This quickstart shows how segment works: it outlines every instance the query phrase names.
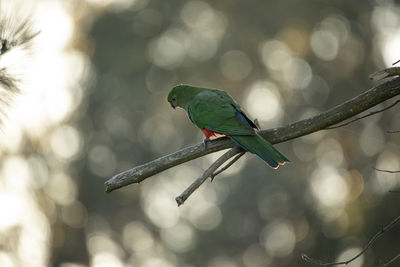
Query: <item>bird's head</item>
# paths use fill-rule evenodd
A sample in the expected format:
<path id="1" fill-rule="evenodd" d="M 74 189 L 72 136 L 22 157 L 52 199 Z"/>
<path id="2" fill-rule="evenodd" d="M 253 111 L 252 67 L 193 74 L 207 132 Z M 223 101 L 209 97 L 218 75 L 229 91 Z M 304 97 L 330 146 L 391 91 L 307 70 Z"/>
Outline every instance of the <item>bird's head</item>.
<path id="1" fill-rule="evenodd" d="M 180 85 L 173 87 L 169 94 L 167 99 L 173 108 L 180 107 L 186 110 L 187 110 L 189 104 L 195 95 L 204 90 L 203 88 L 195 87 L 187 85 Z"/>

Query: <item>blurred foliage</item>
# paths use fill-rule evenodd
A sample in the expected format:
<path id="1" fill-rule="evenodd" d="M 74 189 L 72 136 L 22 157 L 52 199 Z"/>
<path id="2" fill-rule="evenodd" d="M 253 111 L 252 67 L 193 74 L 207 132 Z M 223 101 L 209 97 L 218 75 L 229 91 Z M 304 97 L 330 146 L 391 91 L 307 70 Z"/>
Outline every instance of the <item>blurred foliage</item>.
<path id="1" fill-rule="evenodd" d="M 48 178 L 35 192 L 35 200 L 45 215 L 51 235 L 45 248 L 52 266 L 161 266 L 308 266 L 301 258 L 302 253 L 326 261 L 344 260 L 356 254 L 373 234 L 400 212 L 397 206 L 399 195 L 388 191 L 398 188 L 400 180 L 396 174 L 377 172 L 372 168 L 400 170 L 398 134 L 388 134 L 388 130 L 400 130 L 397 107 L 342 128 L 319 132 L 278 145 L 279 149 L 293 162 L 275 171 L 269 168 L 256 156 L 247 154 L 227 171 L 201 187 L 183 206 L 178 208 L 174 200 L 218 155 L 212 155 L 181 165 L 150 178 L 139 185 L 133 185 L 105 195 L 103 182 L 114 174 L 201 141 L 202 136 L 182 110 L 172 110 L 166 100 L 166 95 L 172 86 L 183 83 L 227 90 L 253 118 L 258 118 L 262 128 L 276 127 L 319 113 L 356 95 L 373 86 L 367 76 L 399 59 L 400 31 L 400 8 L 395 1 L 238 1 L 182 1 L 140 0 L 94 1 L 69 1 L 60 5 L 69 11 L 74 22 L 73 47 L 83 59 L 71 67 L 83 68 L 79 84 L 79 97 L 68 116 L 51 129 L 52 146 L 45 143 L 46 133 L 40 136 L 38 144 L 28 138 L 23 149 L 18 152 L 29 164 L 33 180 L 41 176 L 40 168 L 48 170 Z M 396 226 L 351 266 L 374 266 L 399 254 L 400 226 Z"/>

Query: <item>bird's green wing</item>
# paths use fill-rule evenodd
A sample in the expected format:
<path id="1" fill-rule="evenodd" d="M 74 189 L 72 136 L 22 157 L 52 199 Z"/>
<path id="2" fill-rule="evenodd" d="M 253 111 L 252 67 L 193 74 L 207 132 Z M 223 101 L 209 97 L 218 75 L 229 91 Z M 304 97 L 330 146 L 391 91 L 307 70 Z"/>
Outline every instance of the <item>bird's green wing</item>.
<path id="1" fill-rule="evenodd" d="M 191 101 L 188 107 L 189 118 L 201 129 L 205 128 L 221 134 L 230 135 L 254 135 L 255 133 L 254 128 L 257 128 L 252 121 L 246 117 L 238 104 L 234 102 L 232 98 L 224 91 L 210 89 L 197 94 Z"/>

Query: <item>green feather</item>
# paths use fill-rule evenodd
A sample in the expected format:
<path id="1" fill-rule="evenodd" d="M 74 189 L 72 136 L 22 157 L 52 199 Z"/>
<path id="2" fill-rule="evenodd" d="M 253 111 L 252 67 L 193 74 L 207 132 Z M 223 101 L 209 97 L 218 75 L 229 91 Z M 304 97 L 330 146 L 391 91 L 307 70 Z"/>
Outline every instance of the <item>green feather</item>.
<path id="1" fill-rule="evenodd" d="M 232 140 L 244 149 L 259 156 L 261 158 L 271 167 L 275 169 L 279 167 L 279 165 L 283 165 L 287 162 L 291 161 L 288 159 L 276 149 L 267 141 L 257 134 L 252 136 L 241 136 L 239 135 L 229 136 Z"/>

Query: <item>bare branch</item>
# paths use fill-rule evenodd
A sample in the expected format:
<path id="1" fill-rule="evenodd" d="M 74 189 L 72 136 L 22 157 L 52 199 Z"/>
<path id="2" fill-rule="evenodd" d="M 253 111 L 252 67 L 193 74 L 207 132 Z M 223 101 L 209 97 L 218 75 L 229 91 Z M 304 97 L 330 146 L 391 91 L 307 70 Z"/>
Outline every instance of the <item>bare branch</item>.
<path id="1" fill-rule="evenodd" d="M 375 169 L 377 171 L 391 173 L 400 173 L 400 171 L 386 170 L 380 169 L 373 167 L 373 169 Z"/>
<path id="2" fill-rule="evenodd" d="M 376 114 L 382 112 L 391 108 L 400 102 L 400 100 L 396 100 L 394 103 L 382 109 L 371 112 L 365 115 L 354 119 L 342 124 L 336 125 L 338 126 L 333 126 L 325 128 L 325 130 L 334 129 L 349 125 L 350 124 L 354 122 L 362 119 Z"/>
<path id="3" fill-rule="evenodd" d="M 178 205 L 179 206 L 183 204 L 186 200 L 200 185 L 204 183 L 207 178 L 212 176 L 215 171 L 223 164 L 232 157 L 239 153 L 244 154 L 243 150 L 242 149 L 238 147 L 234 147 L 220 157 L 198 178 L 180 195 L 176 197 L 176 201 Z"/>
<path id="4" fill-rule="evenodd" d="M 400 131 L 400 130 L 397 130 L 393 131 L 387 131 L 387 133 L 399 133 Z"/>
<path id="5" fill-rule="evenodd" d="M 283 142 L 321 130 L 333 125 L 337 124 L 395 96 L 400 94 L 400 78 L 398 77 L 374 87 L 359 95 L 329 110 L 310 118 L 306 119 L 278 128 L 260 131 L 259 134 L 268 141 L 273 144 Z M 132 183 L 138 183 L 149 177 L 172 167 L 202 156 L 211 153 L 236 146 L 229 138 L 219 138 L 210 142 L 205 149 L 202 144 L 191 146 L 131 169 L 116 175 L 105 182 L 106 192 L 110 192 L 114 190 L 128 185 Z"/>
<path id="6" fill-rule="evenodd" d="M 227 164 L 222 168 L 212 174 L 211 175 L 210 177 L 212 181 L 218 174 L 219 174 L 226 170 L 227 169 L 236 162 L 239 158 L 245 154 L 245 151 L 240 152 L 238 155 L 237 155 Z"/>
<path id="7" fill-rule="evenodd" d="M 320 260 L 314 259 L 305 254 L 302 254 L 302 259 L 307 262 L 318 265 L 323 266 L 324 266 L 347 265 L 355 260 L 365 253 L 375 242 L 379 237 L 381 237 L 384 233 L 388 231 L 397 224 L 400 220 L 400 216 L 398 216 L 388 224 L 385 226 L 370 239 L 366 245 L 360 252 L 350 259 L 345 261 L 335 262 L 324 262 Z"/>
<path id="8" fill-rule="evenodd" d="M 376 81 L 382 80 L 382 79 L 390 77 L 399 76 L 400 74 L 400 67 L 393 67 L 378 71 L 374 73 L 369 76 L 370 79 Z"/>
<path id="9" fill-rule="evenodd" d="M 390 260 L 382 265 L 382 267 L 385 267 L 390 265 L 396 261 L 396 260 L 400 259 L 400 253 L 398 254 Z"/>

